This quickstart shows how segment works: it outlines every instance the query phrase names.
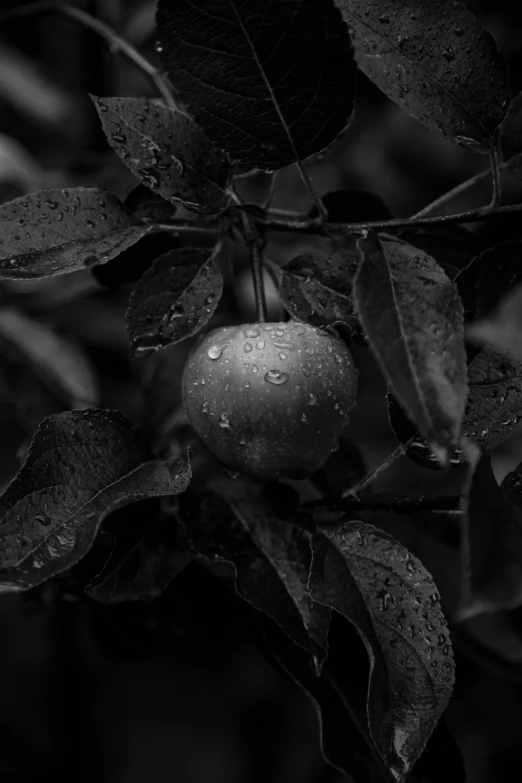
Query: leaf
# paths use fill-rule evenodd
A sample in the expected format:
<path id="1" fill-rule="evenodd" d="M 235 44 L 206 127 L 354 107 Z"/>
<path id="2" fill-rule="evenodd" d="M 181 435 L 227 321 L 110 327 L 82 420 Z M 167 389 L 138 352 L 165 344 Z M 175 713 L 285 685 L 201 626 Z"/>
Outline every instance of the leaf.
<path id="1" fill-rule="evenodd" d="M 466 330 L 467 339 L 483 344 L 487 344 L 498 350 L 508 352 L 514 360 L 522 362 L 522 285 L 519 285 L 504 298 L 490 317 L 478 321 L 468 326 Z"/>
<path id="2" fill-rule="evenodd" d="M 71 411 L 46 418 L 39 427 L 22 468 L 0 498 L 0 591 L 7 592 L 26 590 L 40 584 L 74 565 L 88 552 L 104 518 L 115 509 L 143 498 L 175 494 L 184 491 L 190 478 L 190 468 L 186 455 L 172 462 L 154 459 L 136 428 L 121 414 L 115 411 L 92 409 L 83 411 Z"/>
<path id="3" fill-rule="evenodd" d="M 322 529 L 322 535 L 315 536 L 312 541 L 313 555 L 309 586 L 311 597 L 338 612 L 355 626 L 367 650 L 370 662 L 367 709 L 371 735 L 385 764 L 396 781 L 403 781 L 420 755 L 439 718 L 449 703 L 454 680 L 454 667 L 450 640 L 445 619 L 440 608 L 440 597 L 431 576 L 420 562 L 388 534 L 372 526 L 357 522 L 346 522 L 333 529 Z"/>
<path id="4" fill-rule="evenodd" d="M 210 320 L 219 303 L 223 288 L 223 278 L 213 263 L 223 247 L 219 242 L 215 248 L 206 250 L 190 247 L 170 251 L 160 256 L 139 281 L 130 299 L 127 315 L 127 327 L 134 356 L 144 356 L 193 336 Z"/>
<path id="5" fill-rule="evenodd" d="M 335 223 L 350 223 L 374 220 L 374 221 L 391 219 L 393 215 L 381 198 L 373 193 L 359 188 L 351 188 L 347 187 L 329 191 L 321 195 L 321 199 L 328 213 L 328 221 Z M 312 205 L 309 211 L 309 218 L 315 218 L 319 217 L 316 205 Z"/>
<path id="6" fill-rule="evenodd" d="M 125 198 L 123 204 L 137 217 L 141 220 L 147 220 L 160 223 L 167 222 L 175 217 L 178 208 L 173 204 L 163 198 L 159 194 L 152 192 L 146 185 L 139 184 L 132 188 Z"/>
<path id="7" fill-rule="evenodd" d="M 278 627 L 266 617 L 261 617 L 260 624 L 264 642 L 269 655 L 288 677 L 292 679 L 304 692 L 310 700 L 318 715 L 322 755 L 329 764 L 347 777 L 347 783 L 389 783 L 390 779 L 377 754 L 367 730 L 364 710 L 357 709 L 361 666 L 364 670 L 365 662 L 360 660 L 359 649 L 362 645 L 354 631 L 351 636 L 349 624 L 342 620 L 345 639 L 336 634 L 334 649 L 339 648 L 337 658 L 343 658 L 336 665 L 332 665 L 332 647 L 321 676 L 315 676 L 310 669 L 305 653 L 289 641 Z M 337 675 L 344 672 L 349 676 L 342 678 L 342 687 L 337 684 Z M 332 620 L 333 631 L 341 617 L 333 615 Z M 359 673 L 358 677 L 351 676 L 353 671 Z M 346 688 L 346 678 L 350 684 Z M 348 659 L 350 666 L 345 665 Z"/>
<path id="8" fill-rule="evenodd" d="M 144 98 L 102 98 L 91 95 L 110 144 L 137 178 L 147 187 L 168 201 L 200 213 L 213 213 L 223 211 L 230 201 L 226 191 L 230 175 L 230 163 L 226 154 L 214 146 L 190 116 L 181 111 L 176 111 Z"/>
<path id="9" fill-rule="evenodd" d="M 168 0 L 159 0 L 156 19 L 160 58 L 182 100 L 214 143 L 242 163 L 265 170 L 278 169 L 315 154 L 329 146 L 346 127 L 353 110 L 355 67 L 349 36 L 340 14 L 331 0 L 279 0 L 275 2 L 243 2 L 239 0 L 179 0 L 174 4 Z"/>
<path id="10" fill-rule="evenodd" d="M 508 160 L 522 153 L 522 91 L 511 100 L 507 114 L 502 123 L 500 130 L 500 138 L 502 150 L 505 159 Z"/>
<path id="11" fill-rule="evenodd" d="M 457 225 L 443 225 L 436 226 L 409 226 L 396 230 L 392 230 L 394 234 L 408 243 L 424 251 L 436 260 L 451 280 L 455 278 L 463 268 L 469 265 L 473 258 L 481 252 L 482 246 L 481 240 L 474 232 Z"/>
<path id="12" fill-rule="evenodd" d="M 307 593 L 307 583 L 311 559 L 309 536 L 307 531 L 293 521 L 291 510 L 282 511 L 279 503 L 267 494 L 262 486 L 248 480 L 216 479 L 210 485 L 213 490 L 202 497 L 199 515 L 185 522 L 185 534 L 192 549 L 210 560 L 225 560 L 232 563 L 236 570 L 236 590 L 241 597 L 275 621 L 290 639 L 312 657 L 316 670 L 320 669 L 327 655 L 330 612 L 310 599 Z"/>
<path id="13" fill-rule="evenodd" d="M 358 66 L 385 94 L 432 130 L 436 130 L 450 140 L 477 152 L 489 153 L 493 145 L 492 135 L 506 113 L 509 100 L 509 84 L 506 64 L 493 38 L 480 25 L 464 4 L 446 0 L 426 0 L 413 4 L 404 0 L 376 0 L 370 4 L 367 0 L 335 0 L 348 24 Z"/>
<path id="14" fill-rule="evenodd" d="M 121 203 L 115 196 L 102 189 L 78 187 L 67 189 L 39 191 L 21 197 L 0 206 L 0 278 L 36 278 L 72 272 L 92 265 L 105 263 L 133 244 L 150 231 L 152 227 L 141 224 Z"/>
<path id="15" fill-rule="evenodd" d="M 522 604 L 522 500 L 511 491 L 510 496 L 504 491 L 520 481 L 520 475 L 509 474 L 499 488 L 494 476 L 489 455 L 468 439 L 463 446 L 469 463 L 469 471 L 467 485 L 464 490 L 462 508 L 462 580 L 459 618 L 463 620 L 485 612 L 497 612 L 504 609 L 513 609 Z"/>
<path id="16" fill-rule="evenodd" d="M 316 248 L 294 257 L 283 267 L 273 265 L 274 272 L 279 284 L 279 293 L 285 308 L 292 317 L 317 325 L 332 325 L 340 322 L 352 327 L 356 326 L 356 317 L 353 306 L 352 283 L 359 261 L 359 255 L 354 247 L 350 247 L 347 242 L 346 248 L 331 246 L 323 248 Z"/>
<path id="17" fill-rule="evenodd" d="M 522 363 L 514 360 L 506 353 L 501 353 L 486 346 L 471 362 L 468 368 L 469 396 L 462 427 L 462 434 L 477 442 L 486 449 L 493 449 L 517 431 L 522 423 Z"/>
<path id="18" fill-rule="evenodd" d="M 456 445 L 467 398 L 466 359 L 463 335 L 463 319 L 462 306 L 455 286 L 431 257 L 411 246 L 390 242 L 381 244 L 375 234 L 368 233 L 367 238 L 357 240 L 362 258 L 354 283 L 354 300 L 359 317 L 372 349 L 396 397 L 443 464 L 447 462 L 449 448 Z"/>
<path id="19" fill-rule="evenodd" d="M 96 405 L 98 398 L 98 384 L 94 369 L 79 346 L 60 336 L 49 325 L 31 318 L 15 308 L 5 306 L 0 308 L 0 340 L 4 341 L 16 348 L 22 358 L 45 380 L 54 388 L 69 407 L 78 408 Z"/>
<path id="20" fill-rule="evenodd" d="M 150 524 L 150 520 L 143 519 L 141 535 L 129 546 L 117 547 L 103 569 L 85 588 L 85 592 L 88 597 L 105 604 L 112 604 L 131 601 L 153 600 L 159 596 L 172 580 L 192 559 L 191 554 L 178 548 L 176 521 L 169 517 L 163 517 Z"/>
<path id="21" fill-rule="evenodd" d="M 476 256 L 458 275 L 455 280 L 465 308 L 465 318 L 466 322 L 481 318 L 492 311 L 506 292 L 513 286 L 522 280 L 522 273 L 520 261 L 522 254 L 522 240 L 508 240 L 495 245 Z"/>
<path id="22" fill-rule="evenodd" d="M 426 469 L 435 470 L 459 468 L 462 463 L 462 451 L 457 447 L 448 461 L 448 465 L 443 468 L 435 455 L 426 443 L 425 439 L 420 435 L 416 427 L 409 419 L 391 392 L 387 392 L 387 401 L 389 422 L 394 435 L 400 444 L 406 444 L 412 439 L 405 452 L 405 456 L 418 465 Z"/>
<path id="23" fill-rule="evenodd" d="M 150 268 L 157 257 L 170 251 L 178 249 L 181 245 L 179 238 L 167 232 L 154 232 L 143 237 L 136 243 L 125 250 L 106 264 L 95 266 L 91 270 L 94 278 L 100 285 L 110 288 L 137 282 Z"/>

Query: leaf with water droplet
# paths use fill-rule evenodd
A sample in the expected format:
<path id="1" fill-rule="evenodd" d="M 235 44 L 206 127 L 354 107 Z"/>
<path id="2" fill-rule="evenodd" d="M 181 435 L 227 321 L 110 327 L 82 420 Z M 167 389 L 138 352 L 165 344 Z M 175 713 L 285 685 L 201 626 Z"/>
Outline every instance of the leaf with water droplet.
<path id="1" fill-rule="evenodd" d="M 481 153 L 488 153 L 492 148 L 494 131 L 504 118 L 509 103 L 509 82 L 506 64 L 493 37 L 481 28 L 480 24 L 463 3 L 446 0 L 423 0 L 416 4 L 419 12 L 411 13 L 411 4 L 385 0 L 374 0 L 370 6 L 367 0 L 335 0 L 350 28 L 358 65 L 369 78 L 393 100 L 432 130 L 438 131 L 446 138 Z"/>
<path id="2" fill-rule="evenodd" d="M 127 315 L 127 327 L 134 356 L 143 356 L 180 342 L 197 333 L 210 319 L 218 306 L 223 288 L 223 279 L 214 262 L 223 248 L 219 242 L 214 249 L 182 248 L 168 252 L 159 257 L 138 283 L 130 299 Z M 213 299 L 207 305 L 207 298 L 213 293 Z"/>
<path id="3" fill-rule="evenodd" d="M 369 232 L 367 237 L 357 241 L 362 261 L 354 281 L 354 299 L 360 320 L 370 345 L 394 394 L 410 418 L 424 436 L 442 464 L 447 462 L 450 449 L 456 446 L 465 409 L 468 389 L 464 329 L 463 308 L 456 287 L 431 257 L 413 246 L 391 242 L 381 243 L 375 234 Z"/>
<path id="4" fill-rule="evenodd" d="M 420 755 L 429 737 L 450 699 L 454 677 L 454 669 L 448 628 L 438 601 L 438 592 L 431 577 L 419 560 L 388 534 L 372 526 L 357 522 L 344 522 L 312 538 L 313 559 L 308 588 L 313 599 L 338 612 L 355 626 L 366 648 L 371 665 L 367 696 L 367 714 L 372 737 L 382 759 L 396 781 L 403 781 Z"/>
<path id="5" fill-rule="evenodd" d="M 124 162 L 145 186 L 158 194 L 167 201 L 201 213 L 221 212 L 228 204 L 229 198 L 226 192 L 231 171 L 230 162 L 226 153 L 214 146 L 190 116 L 182 111 L 176 111 L 144 98 L 126 98 L 120 97 L 102 98 L 91 95 L 109 142 Z M 113 132 L 115 126 L 124 128 L 125 134 L 115 136 Z"/>
<path id="6" fill-rule="evenodd" d="M 286 0 L 260 5 L 232 0 L 179 0 L 174 4 L 168 0 L 159 0 L 156 20 L 158 37 L 162 48 L 160 58 L 177 91 L 197 121 L 217 146 L 228 151 L 235 160 L 266 170 L 278 169 L 320 152 L 330 145 L 347 125 L 353 109 L 355 69 L 350 38 L 337 8 L 320 0 L 309 0 L 305 3 Z"/>
<path id="7" fill-rule="evenodd" d="M 307 583 L 311 555 L 308 534 L 303 527 L 312 524 L 307 515 L 298 510 L 299 499 L 294 491 L 283 485 L 272 486 L 269 493 L 259 484 L 244 477 L 233 481 L 217 477 L 210 482 L 210 492 L 200 493 L 200 508 L 198 516 L 185 520 L 181 514 L 188 542 L 195 551 L 210 560 L 226 560 L 234 564 L 236 571 L 236 590 L 240 596 L 273 619 L 294 642 L 312 657 L 316 669 L 320 668 L 326 657 L 330 611 L 310 599 L 307 592 Z"/>
<path id="8" fill-rule="evenodd" d="M 103 519 L 114 509 L 141 499 L 174 494 L 184 491 L 191 477 L 187 454 L 175 460 L 156 460 L 139 431 L 119 412 L 107 410 L 91 409 L 80 411 L 71 411 L 46 418 L 40 426 L 33 440 L 22 468 L 0 497 L 0 592 L 10 592 L 30 589 L 73 566 L 90 550 Z M 50 520 L 46 526 L 40 522 L 43 517 Z"/>
<path id="9" fill-rule="evenodd" d="M 283 268 L 268 261 L 268 265 L 279 284 L 279 291 L 284 307 L 291 316 L 319 326 L 329 325 L 340 322 L 355 328 L 356 322 L 352 297 L 352 280 L 357 268 L 359 256 L 355 248 L 353 239 L 347 238 L 343 240 L 344 247 L 334 247 L 328 244 L 323 248 L 316 248 L 294 257 Z"/>
<path id="10" fill-rule="evenodd" d="M 35 192 L 0 205 L 0 278 L 28 279 L 46 277 L 84 269 L 87 260 L 88 265 L 106 263 L 137 242 L 152 230 L 152 226 L 144 225 L 112 194 L 100 188 L 79 187 Z M 102 220 L 99 203 L 101 198 L 105 204 Z M 51 201 L 59 205 L 59 210 L 48 205 Z M 56 223 L 59 219 L 59 230 Z"/>

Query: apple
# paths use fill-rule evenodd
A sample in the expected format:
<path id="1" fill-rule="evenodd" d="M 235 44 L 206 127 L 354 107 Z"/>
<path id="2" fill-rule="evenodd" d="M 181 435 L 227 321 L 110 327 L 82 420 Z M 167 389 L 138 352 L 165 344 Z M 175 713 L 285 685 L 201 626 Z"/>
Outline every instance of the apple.
<path id="1" fill-rule="evenodd" d="M 302 480 L 317 471 L 337 447 L 340 434 L 355 404 L 358 373 L 348 348 L 335 332 L 295 320 L 277 323 L 262 322 L 217 328 L 206 334 L 187 357 L 182 380 L 183 400 L 187 416 L 194 430 L 208 450 L 229 470 L 245 473 L 261 482 L 269 481 L 281 476 Z"/>

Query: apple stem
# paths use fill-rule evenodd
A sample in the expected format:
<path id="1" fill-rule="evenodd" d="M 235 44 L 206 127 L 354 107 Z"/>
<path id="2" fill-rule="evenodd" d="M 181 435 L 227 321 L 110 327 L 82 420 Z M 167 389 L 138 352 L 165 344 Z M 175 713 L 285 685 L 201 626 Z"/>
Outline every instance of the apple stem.
<path id="1" fill-rule="evenodd" d="M 250 252 L 250 258 L 257 312 L 257 321 L 262 322 L 266 322 L 268 318 L 263 272 L 263 251 L 265 244 L 265 239 L 261 236 L 255 220 L 245 212 L 243 210 L 241 215 L 244 231 L 244 237 Z"/>
<path id="2" fill-rule="evenodd" d="M 266 322 L 268 317 L 265 290 L 263 274 L 263 267 L 262 246 L 259 241 L 254 241 L 250 248 L 250 257 L 256 303 L 257 315 L 257 321 L 262 322 Z"/>

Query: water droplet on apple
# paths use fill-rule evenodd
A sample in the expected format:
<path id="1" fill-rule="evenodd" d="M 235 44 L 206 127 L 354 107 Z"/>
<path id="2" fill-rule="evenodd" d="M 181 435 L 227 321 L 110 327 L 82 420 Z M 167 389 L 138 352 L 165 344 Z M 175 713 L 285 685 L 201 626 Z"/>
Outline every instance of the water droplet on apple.
<path id="1" fill-rule="evenodd" d="M 245 337 L 250 338 L 254 338 L 258 337 L 260 333 L 258 329 L 256 328 L 249 328 L 244 331 L 244 333 Z"/>
<path id="2" fill-rule="evenodd" d="M 317 402 L 317 395 L 314 393 L 310 393 L 309 396 L 309 405 L 315 405 Z"/>
<path id="3" fill-rule="evenodd" d="M 273 369 L 266 372 L 264 378 L 266 382 L 276 385 L 281 385 L 287 382 L 289 378 L 289 375 L 276 369 Z"/>
<path id="4" fill-rule="evenodd" d="M 248 343 L 246 343 L 244 347 L 244 352 L 247 353 L 251 352 L 252 350 L 252 344 Z"/>
<path id="5" fill-rule="evenodd" d="M 308 421 L 307 420 L 306 414 L 304 413 L 303 412 L 301 419 L 304 422 Z"/>
<path id="6" fill-rule="evenodd" d="M 242 435 L 239 437 L 239 441 L 238 441 L 240 445 L 245 445 L 246 443 L 246 439 L 244 435 Z"/>
<path id="7" fill-rule="evenodd" d="M 245 387 L 246 388 L 250 388 L 251 385 L 249 381 L 246 381 L 244 385 Z"/>
<path id="8" fill-rule="evenodd" d="M 207 414 L 208 412 L 208 403 L 206 402 L 204 402 L 201 409 L 204 414 Z"/>
<path id="9" fill-rule="evenodd" d="M 258 371 L 258 367 L 256 365 L 252 365 L 252 371 L 253 373 L 257 373 Z"/>
<path id="10" fill-rule="evenodd" d="M 278 328 L 275 332 L 275 335 L 278 337 L 283 337 L 285 333 L 283 330 L 279 329 Z"/>
<path id="11" fill-rule="evenodd" d="M 279 357 L 282 361 L 283 360 L 287 359 L 287 354 L 286 354 L 283 352 L 279 352 Z"/>
<path id="12" fill-rule="evenodd" d="M 257 342 L 256 347 L 258 350 L 262 350 L 265 346 L 265 341 L 263 340 L 261 340 Z"/>
<path id="13" fill-rule="evenodd" d="M 210 359 L 215 360 L 219 359 L 223 353 L 225 349 L 230 343 L 230 341 L 225 341 L 225 342 L 213 344 L 208 350 L 208 355 Z"/>
<path id="14" fill-rule="evenodd" d="M 225 429 L 231 428 L 230 427 L 230 422 L 229 417 L 227 414 L 223 413 L 219 416 L 218 422 L 219 426 Z"/>

